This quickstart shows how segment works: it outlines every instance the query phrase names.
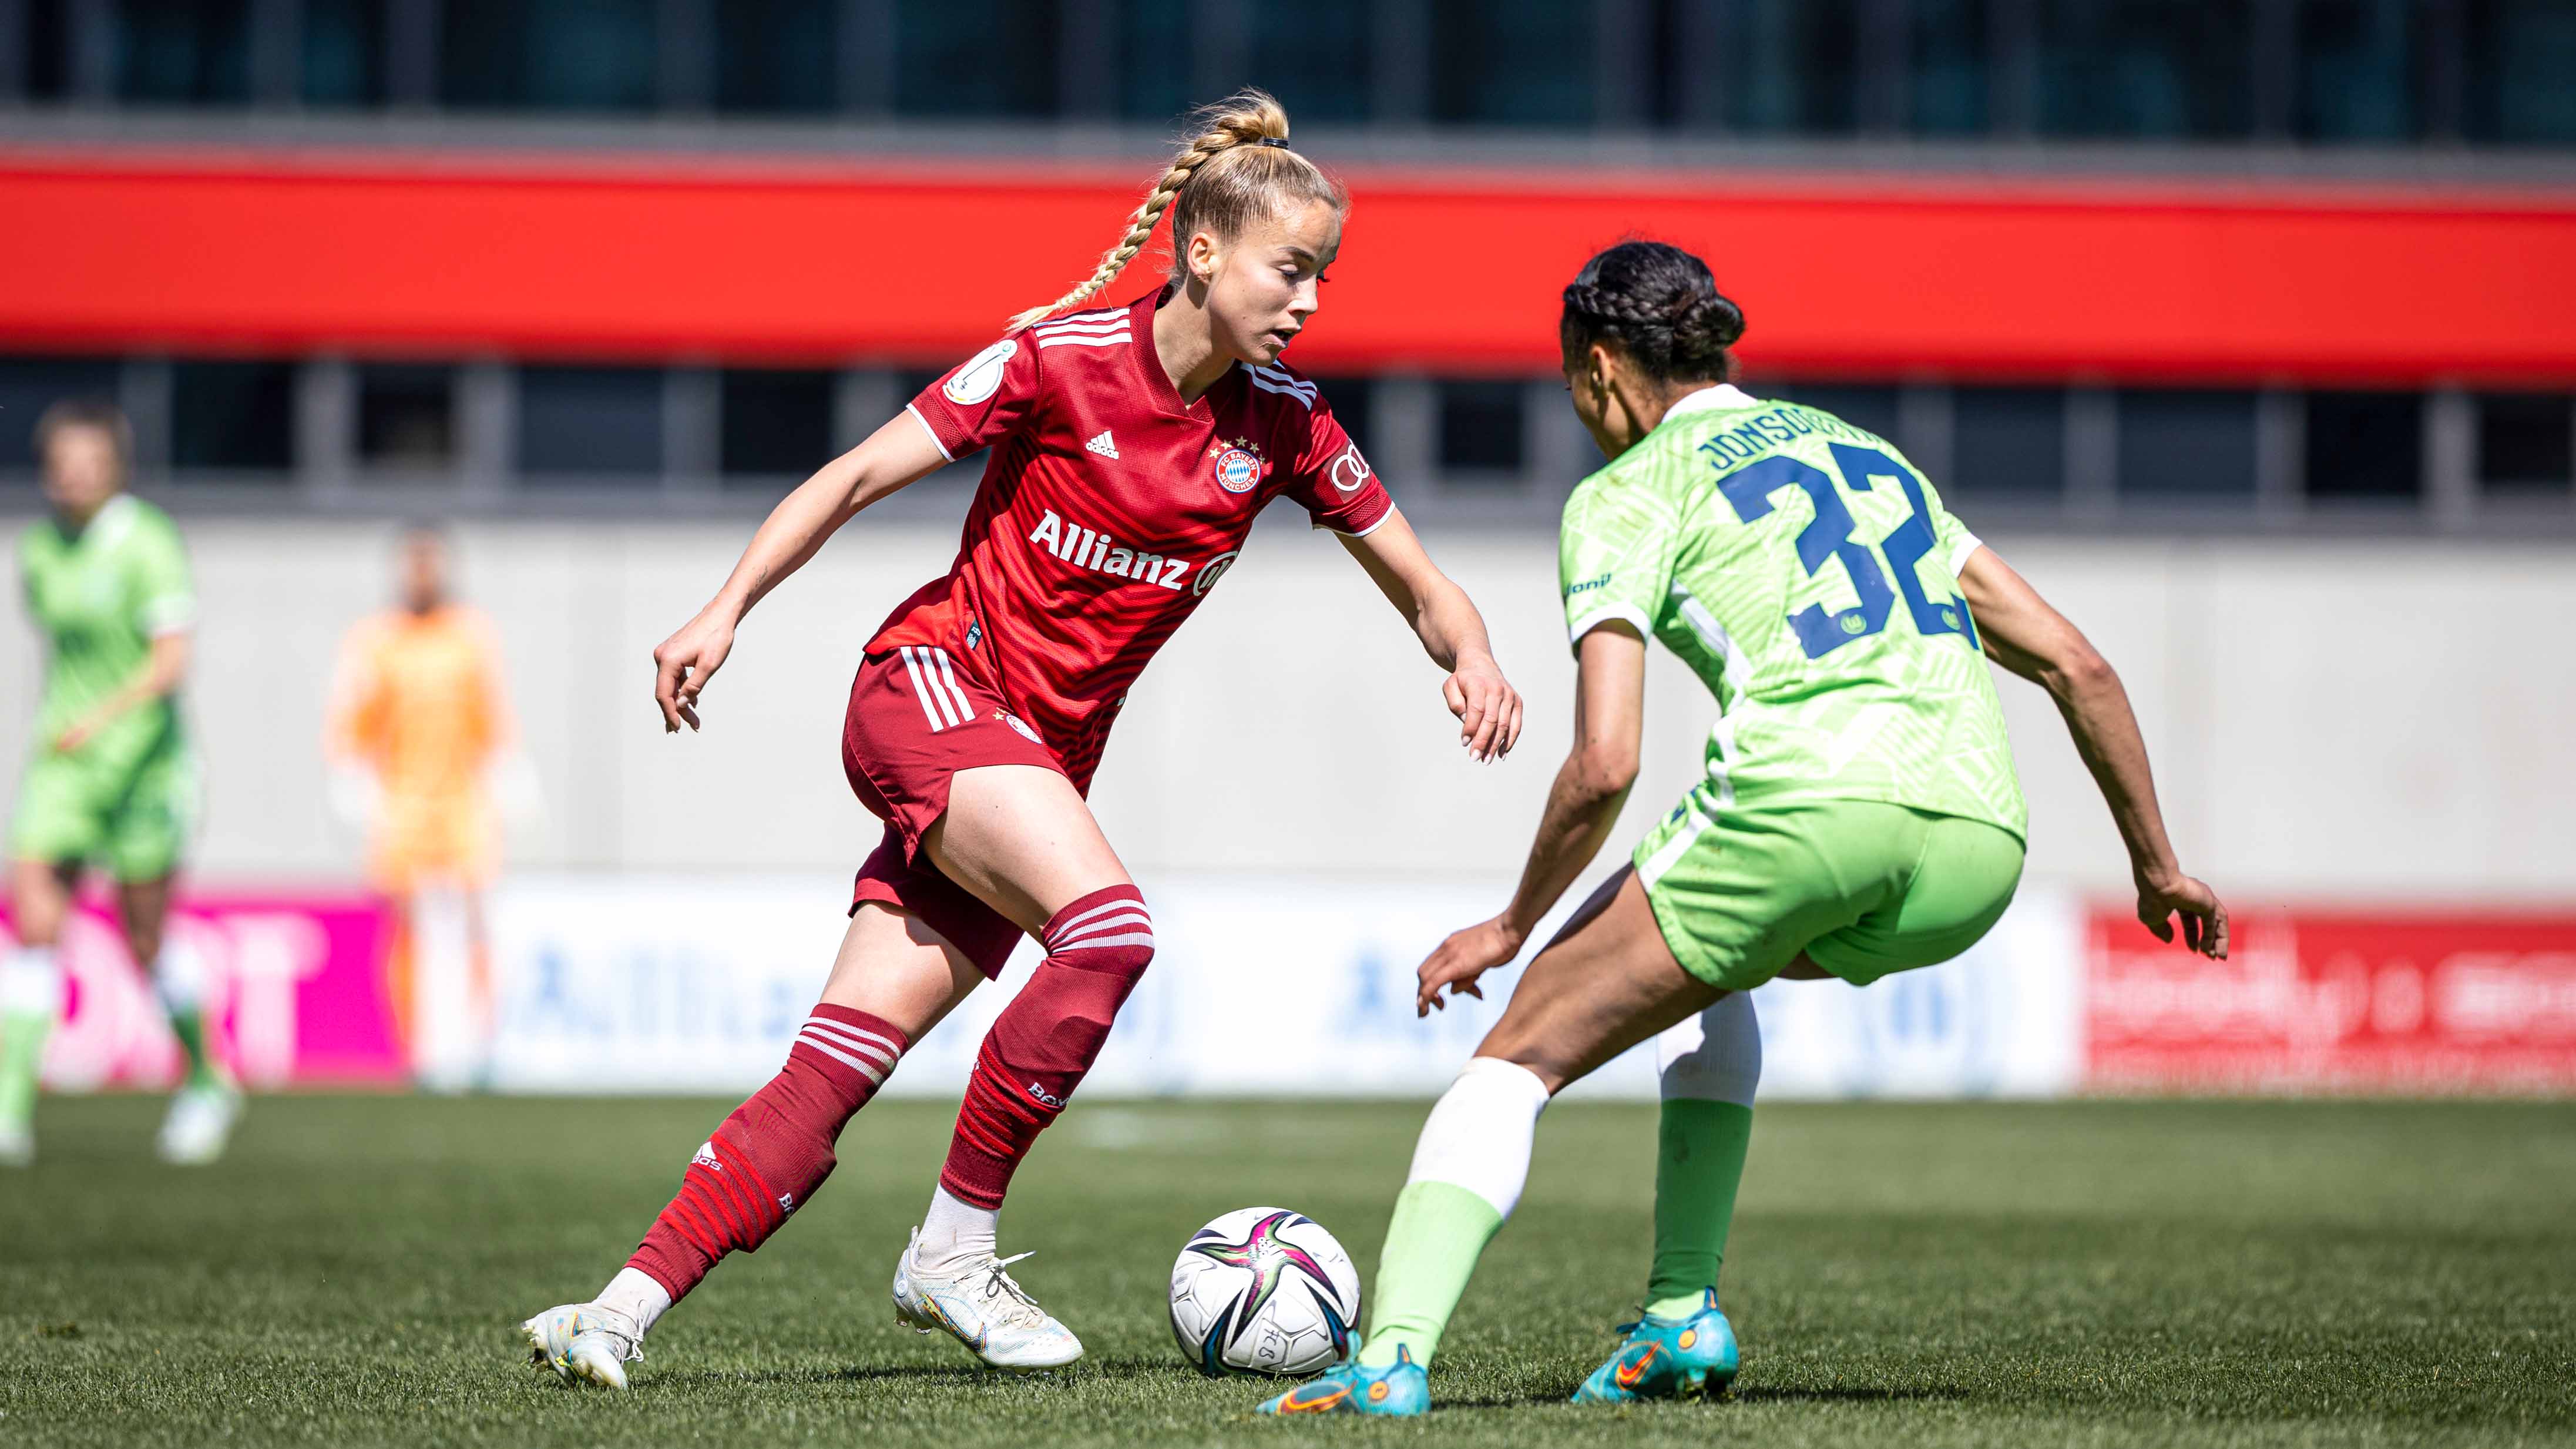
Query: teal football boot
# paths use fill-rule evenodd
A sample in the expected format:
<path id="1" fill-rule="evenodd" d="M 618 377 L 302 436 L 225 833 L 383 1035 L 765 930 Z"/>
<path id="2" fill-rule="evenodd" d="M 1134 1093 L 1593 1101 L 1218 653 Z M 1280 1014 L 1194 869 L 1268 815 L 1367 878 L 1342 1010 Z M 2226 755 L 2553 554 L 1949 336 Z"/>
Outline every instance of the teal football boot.
<path id="1" fill-rule="evenodd" d="M 1646 1313 L 1639 1322 L 1620 1326 L 1628 1336 L 1617 1352 L 1588 1377 L 1571 1398 L 1575 1403 L 1622 1403 L 1661 1398 L 1691 1399 L 1726 1389 L 1738 1372 L 1739 1350 L 1731 1325 L 1720 1309 L 1715 1287 L 1705 1289 L 1701 1307 L 1684 1317 L 1672 1320 Z"/>
<path id="2" fill-rule="evenodd" d="M 1409 1349 L 1400 1349 L 1397 1364 L 1370 1368 L 1351 1358 L 1259 1406 L 1258 1412 L 1277 1415 L 1316 1414 L 1356 1414 L 1406 1417 L 1424 1415 L 1429 1407 L 1427 1372 L 1412 1359 Z"/>

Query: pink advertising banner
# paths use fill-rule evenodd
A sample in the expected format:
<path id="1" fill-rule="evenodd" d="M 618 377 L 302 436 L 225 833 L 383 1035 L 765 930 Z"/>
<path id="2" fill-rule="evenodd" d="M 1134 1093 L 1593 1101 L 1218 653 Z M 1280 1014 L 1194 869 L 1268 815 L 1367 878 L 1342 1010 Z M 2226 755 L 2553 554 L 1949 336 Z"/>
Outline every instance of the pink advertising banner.
<path id="1" fill-rule="evenodd" d="M 173 911 L 168 949 L 192 954 L 208 985 L 207 1002 L 220 1055 L 255 1089 L 308 1085 L 400 1085 L 407 1079 L 380 965 L 395 917 L 382 899 L 353 891 L 191 894 Z M 178 1079 L 180 1054 L 154 999 L 148 974 L 134 963 L 105 899 L 92 899 L 66 924 L 60 957 L 70 978 L 68 1015 L 47 1043 L 42 1077 L 52 1089 L 76 1091 L 118 1086 L 161 1087 Z M 15 943 L 5 910 L 0 910 L 0 934 Z"/>

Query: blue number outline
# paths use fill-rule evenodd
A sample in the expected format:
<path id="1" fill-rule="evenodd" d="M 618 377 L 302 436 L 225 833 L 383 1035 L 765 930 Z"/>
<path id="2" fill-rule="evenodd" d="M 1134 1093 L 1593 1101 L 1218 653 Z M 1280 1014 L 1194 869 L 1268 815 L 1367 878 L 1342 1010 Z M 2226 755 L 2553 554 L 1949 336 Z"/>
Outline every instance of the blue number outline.
<path id="1" fill-rule="evenodd" d="M 1786 616 L 1807 657 L 1820 658 L 1843 645 L 1884 631 L 1899 590 L 1920 635 L 1959 634 L 1973 649 L 1982 647 L 1965 599 L 1954 595 L 1935 602 L 1923 589 L 1918 565 L 1937 545 L 1919 477 L 1883 451 L 1839 442 L 1828 444 L 1843 485 L 1857 491 L 1872 491 L 1872 473 L 1897 479 L 1908 506 L 1907 516 L 1875 549 L 1852 538 L 1857 524 L 1830 475 L 1797 459 L 1776 454 L 1724 476 L 1717 486 L 1746 524 L 1772 513 L 1771 493 L 1792 485 L 1809 495 L 1814 515 L 1794 541 L 1807 575 L 1814 577 L 1828 559 L 1841 559 L 1858 599 L 1854 608 L 1829 611 L 1819 602 Z M 1897 575 L 1893 590 L 1878 560 L 1881 549 Z"/>

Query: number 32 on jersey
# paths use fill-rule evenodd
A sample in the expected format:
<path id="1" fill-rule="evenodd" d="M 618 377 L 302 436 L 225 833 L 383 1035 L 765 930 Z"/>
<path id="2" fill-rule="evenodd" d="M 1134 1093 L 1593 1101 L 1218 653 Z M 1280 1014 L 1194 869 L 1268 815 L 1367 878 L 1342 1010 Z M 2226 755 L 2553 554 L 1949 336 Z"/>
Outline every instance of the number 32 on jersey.
<path id="1" fill-rule="evenodd" d="M 1726 477 L 1717 485 L 1743 522 L 1750 523 L 1773 512 L 1772 494 L 1792 486 L 1808 494 L 1815 516 L 1796 536 L 1795 547 L 1806 573 L 1812 578 L 1831 560 L 1840 560 L 1859 602 L 1852 608 L 1830 611 L 1819 602 L 1789 615 L 1788 620 L 1809 659 L 1819 658 L 1852 641 L 1877 634 L 1888 626 L 1897 592 L 1902 591 L 1917 632 L 1923 636 L 1958 635 L 1973 649 L 1979 644 L 1965 599 L 1946 594 L 1937 600 L 1925 594 L 1918 565 L 1936 544 L 1919 478 L 1895 459 L 1876 449 L 1835 442 L 1829 446 L 1840 480 L 1798 459 L 1778 455 L 1760 460 Z M 1908 509 L 1903 521 L 1874 547 L 1855 539 L 1856 522 L 1840 490 L 1875 492 L 1874 479 L 1893 480 L 1901 490 Z M 1891 589 L 1881 556 L 1892 566 L 1897 586 Z"/>

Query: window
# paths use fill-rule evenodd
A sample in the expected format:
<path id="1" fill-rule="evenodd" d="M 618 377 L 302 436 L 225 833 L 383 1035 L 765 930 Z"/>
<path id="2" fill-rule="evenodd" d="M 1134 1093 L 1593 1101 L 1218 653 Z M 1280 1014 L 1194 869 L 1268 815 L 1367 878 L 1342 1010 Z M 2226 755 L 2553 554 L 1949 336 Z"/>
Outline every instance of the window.
<path id="1" fill-rule="evenodd" d="M 174 471 L 205 470 L 276 473 L 282 479 L 292 460 L 294 368 L 281 362 L 183 362 L 172 366 L 170 458 Z"/>
<path id="2" fill-rule="evenodd" d="M 897 41 L 896 107 L 907 115 L 1052 116 L 1058 108 L 1056 66 L 1058 6 L 1040 0 L 895 0 Z"/>
<path id="3" fill-rule="evenodd" d="M 2257 488 L 2256 397 L 2251 391 L 2177 390 L 2126 390 L 2117 394 L 2117 485 L 2121 493 L 2170 499 L 2251 500 Z"/>
<path id="4" fill-rule="evenodd" d="M 450 107 L 630 111 L 650 108 L 656 100 L 658 72 L 657 0 L 442 0 L 441 99 Z"/>
<path id="5" fill-rule="evenodd" d="M 716 76 L 716 105 L 722 110 L 781 113 L 816 113 L 835 109 L 839 0 L 726 0 L 713 8 Z"/>
<path id="6" fill-rule="evenodd" d="M 1912 11 L 1910 103 L 1914 130 L 1932 135 L 1969 135 L 1984 131 L 1989 124 L 1990 65 L 1989 22 L 1985 0 L 1915 0 Z"/>
<path id="7" fill-rule="evenodd" d="M 1591 5 L 1551 0 L 1432 0 L 1434 38 L 1430 106 L 1433 121 L 1571 126 L 1587 125 L 1595 113 L 1590 89 L 1597 24 Z"/>
<path id="8" fill-rule="evenodd" d="M 367 365 L 358 371 L 358 456 L 367 465 L 402 468 L 445 469 L 454 458 L 454 389 L 452 371 L 442 366 Z"/>
<path id="9" fill-rule="evenodd" d="M 2311 393 L 2307 399 L 2305 437 L 2305 478 L 2307 495 L 2315 499 L 2412 500 L 2420 493 L 2422 477 L 2422 406 L 2420 396 L 2410 393 Z"/>
<path id="10" fill-rule="evenodd" d="M 2297 14 L 2296 133 L 2303 138 L 2336 141 L 2403 141 L 2421 134 L 2414 28 L 2408 0 L 2301 0 Z"/>
<path id="11" fill-rule="evenodd" d="M 2576 399 L 2565 395 L 2487 395 L 2479 399 L 2478 475 L 2487 491 L 2513 493 L 2568 492 L 2576 475 Z"/>
<path id="12" fill-rule="evenodd" d="M 1308 0 L 1300 5 L 1246 5 L 1252 81 L 1277 94 L 1298 123 L 1365 121 L 1370 111 L 1371 59 L 1377 49 L 1372 25 L 1376 7 L 1361 0 Z"/>
<path id="13" fill-rule="evenodd" d="M 32 100 L 60 100 L 70 88 L 66 67 L 72 0 L 24 0 L 21 56 L 26 96 Z"/>
<path id="14" fill-rule="evenodd" d="M 2473 0 L 2466 6 L 2468 86 L 2468 132 L 2472 140 L 2513 144 L 2576 144 L 2576 68 L 2576 0 Z"/>
<path id="15" fill-rule="evenodd" d="M 249 0 L 124 0 L 116 6 L 118 50 L 117 95 L 123 101 L 164 104 L 244 103 L 249 98 Z"/>
<path id="16" fill-rule="evenodd" d="M 1443 473 L 1519 473 L 1524 463 L 1522 416 L 1524 385 L 1517 381 L 1447 381 L 1437 385 L 1439 467 Z"/>
<path id="17" fill-rule="evenodd" d="M 1952 392 L 1952 477 L 1935 481 L 1954 500 L 2033 502 L 2055 499 L 2065 492 L 2065 392 L 2060 388 L 1960 387 Z"/>
<path id="18" fill-rule="evenodd" d="M 122 369 L 116 361 L 95 359 L 0 358 L 0 472 L 32 471 L 37 465 L 33 441 L 34 426 L 46 408 L 66 398 L 115 399 Z"/>
<path id="19" fill-rule="evenodd" d="M 1893 442 L 1898 428 L 1898 393 L 1893 386 L 1795 383 L 1749 389 L 1757 395 L 1776 396 L 1824 411 L 1854 426 Z"/>
<path id="20" fill-rule="evenodd" d="M 517 454 L 519 470 L 545 483 L 545 475 L 580 478 L 610 475 L 658 475 L 662 468 L 663 375 L 659 369 L 599 367 L 528 367 L 520 372 Z"/>
<path id="21" fill-rule="evenodd" d="M 1372 406 L 1374 393 L 1371 380 L 1364 377 L 1317 377 L 1312 379 L 1344 430 L 1366 453 L 1371 443 Z"/>
<path id="22" fill-rule="evenodd" d="M 1119 5 L 1118 56 L 1121 72 L 1117 104 L 1120 114 L 1132 119 L 1166 124 L 1206 98 L 1195 95 L 1192 88 L 1194 31 L 1191 0 L 1129 0 Z M 1295 96 L 1283 97 L 1293 117 L 1303 119 Z"/>
<path id="23" fill-rule="evenodd" d="M 387 0 L 302 0 L 303 26 L 300 48 L 301 94 L 305 103 L 320 106 L 360 106 L 380 104 L 386 99 Z"/>
<path id="24" fill-rule="evenodd" d="M 728 478 L 806 476 L 832 457 L 834 374 L 820 371 L 729 370 L 721 378 L 720 471 Z"/>
<path id="25" fill-rule="evenodd" d="M 2039 126 L 2044 133 L 2075 137 L 2166 138 L 2242 137 L 2251 130 L 2251 0 L 2203 0 L 2183 5 L 2164 0 L 2041 0 Z"/>

